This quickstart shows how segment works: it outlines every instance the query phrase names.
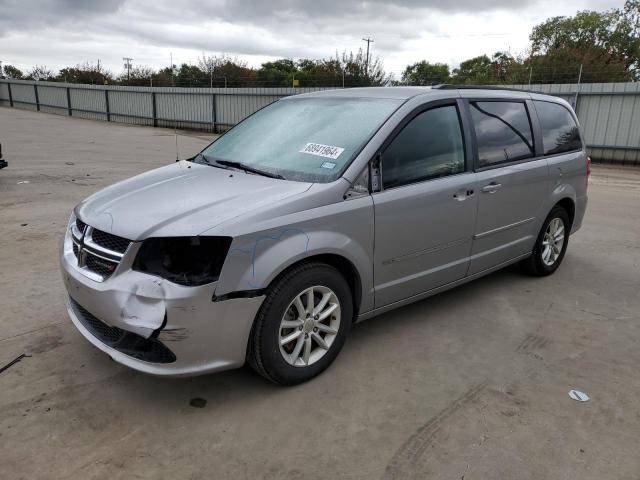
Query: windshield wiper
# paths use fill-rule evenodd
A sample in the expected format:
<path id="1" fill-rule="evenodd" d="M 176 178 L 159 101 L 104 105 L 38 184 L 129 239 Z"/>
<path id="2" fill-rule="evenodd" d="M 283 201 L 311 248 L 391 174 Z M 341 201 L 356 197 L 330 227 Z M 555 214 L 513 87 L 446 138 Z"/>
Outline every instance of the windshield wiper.
<path id="1" fill-rule="evenodd" d="M 218 160 L 207 157 L 201 153 L 197 153 L 194 157 L 187 159 L 187 161 L 191 161 L 195 163 L 199 163 L 218 168 L 228 170 L 230 169 L 230 166 L 225 165 Z"/>
<path id="2" fill-rule="evenodd" d="M 208 158 L 203 155 L 202 153 L 199 153 L 194 156 L 186 160 L 196 163 L 200 163 L 212 166 L 216 166 L 214 163 L 210 162 Z M 219 168 L 223 168 L 221 165 Z"/>
<path id="3" fill-rule="evenodd" d="M 217 160 L 216 158 L 214 166 L 216 164 L 236 168 L 243 170 L 247 172 L 253 173 L 271 178 L 280 179 L 284 180 L 286 178 L 281 175 L 265 171 L 245 164 L 241 162 L 232 161 L 228 160 Z"/>

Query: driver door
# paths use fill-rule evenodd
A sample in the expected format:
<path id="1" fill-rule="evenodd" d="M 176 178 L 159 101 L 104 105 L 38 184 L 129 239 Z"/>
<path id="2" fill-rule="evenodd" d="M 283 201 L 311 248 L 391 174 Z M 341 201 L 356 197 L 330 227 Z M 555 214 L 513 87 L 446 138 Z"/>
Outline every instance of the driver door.
<path id="1" fill-rule="evenodd" d="M 375 242 L 374 261 L 375 307 L 379 308 L 408 298 L 463 278 L 468 270 L 477 206 L 475 174 L 469 169 L 459 106 L 455 102 L 435 107 L 416 113 L 383 149 L 380 159 L 382 182 L 382 191 L 373 194 L 375 213 Z"/>

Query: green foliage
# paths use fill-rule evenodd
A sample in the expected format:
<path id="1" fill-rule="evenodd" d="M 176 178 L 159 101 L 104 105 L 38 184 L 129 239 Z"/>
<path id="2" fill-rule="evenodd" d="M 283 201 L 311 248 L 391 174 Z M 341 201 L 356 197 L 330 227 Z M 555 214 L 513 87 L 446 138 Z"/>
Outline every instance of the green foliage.
<path id="1" fill-rule="evenodd" d="M 434 85 L 444 83 L 449 83 L 450 79 L 450 73 L 448 64 L 438 63 L 433 64 L 423 60 L 406 67 L 402 75 L 402 79 L 401 83 L 405 85 L 423 86 L 430 85 Z"/>
<path id="2" fill-rule="evenodd" d="M 453 83 L 485 84 L 491 83 L 491 61 L 488 56 L 482 55 L 462 62 L 458 68 L 454 69 L 452 79 Z"/>
<path id="3" fill-rule="evenodd" d="M 55 81 L 84 84 L 96 84 L 96 85 L 112 83 L 113 81 L 113 77 L 111 73 L 103 69 L 99 66 L 88 62 L 74 67 L 69 67 L 61 69 L 55 77 Z"/>
<path id="4" fill-rule="evenodd" d="M 235 57 L 231 57 L 224 54 L 220 56 L 207 56 L 203 55 L 198 61 L 198 68 L 202 71 L 205 76 L 205 80 L 206 86 L 215 87 L 251 87 L 256 85 L 256 72 L 247 66 L 246 62 L 240 61 Z"/>
<path id="5" fill-rule="evenodd" d="M 275 61 L 263 63 L 257 74 L 258 86 L 291 87 L 296 74 L 298 69 L 296 63 L 290 59 L 283 59 Z"/>
<path id="6" fill-rule="evenodd" d="M 150 85 L 157 86 L 173 86 L 175 83 L 175 65 L 172 67 L 166 67 L 152 74 L 150 81 Z"/>
<path id="7" fill-rule="evenodd" d="M 152 85 L 161 86 L 152 80 L 156 72 L 148 66 L 133 66 L 130 70 L 128 75 L 125 70 L 118 78 L 118 83 L 134 86 L 150 86 Z M 170 83 L 165 84 L 170 86 Z"/>
<path id="8" fill-rule="evenodd" d="M 3 75 L 11 79 L 23 79 L 24 75 L 22 71 L 16 67 L 11 65 L 5 65 L 3 68 L 4 73 L 0 71 L 0 77 Z"/>
<path id="9" fill-rule="evenodd" d="M 622 9 L 614 9 L 603 12 L 582 11 L 571 17 L 554 17 L 534 27 L 530 37 L 531 43 L 531 62 L 534 70 L 545 71 L 561 78 L 563 73 L 569 72 L 573 75 L 583 66 L 583 82 L 627 81 L 640 79 L 639 73 L 640 61 L 640 0 L 628 0 Z"/>

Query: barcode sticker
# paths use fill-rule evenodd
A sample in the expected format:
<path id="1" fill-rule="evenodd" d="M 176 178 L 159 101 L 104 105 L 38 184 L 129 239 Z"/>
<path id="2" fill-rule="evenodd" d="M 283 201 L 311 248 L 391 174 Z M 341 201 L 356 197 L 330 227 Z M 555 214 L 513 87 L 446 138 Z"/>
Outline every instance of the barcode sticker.
<path id="1" fill-rule="evenodd" d="M 314 143 L 307 143 L 299 152 L 333 159 L 337 159 L 341 154 L 344 150 L 344 148 L 333 146 Z"/>

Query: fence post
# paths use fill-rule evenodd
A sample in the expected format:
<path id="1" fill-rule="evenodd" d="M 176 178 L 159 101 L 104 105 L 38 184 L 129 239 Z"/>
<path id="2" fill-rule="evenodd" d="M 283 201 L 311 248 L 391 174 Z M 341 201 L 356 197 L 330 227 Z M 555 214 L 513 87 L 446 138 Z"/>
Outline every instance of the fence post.
<path id="1" fill-rule="evenodd" d="M 71 116 L 72 116 L 71 98 L 70 95 L 70 87 L 66 87 L 67 105 L 68 115 Z"/>
<path id="2" fill-rule="evenodd" d="M 109 91 L 106 87 L 104 91 L 105 93 L 105 101 L 106 117 L 108 122 L 110 122 L 111 118 L 110 112 L 109 95 Z"/>
<path id="3" fill-rule="evenodd" d="M 33 86 L 34 87 L 34 91 L 36 106 L 37 111 L 40 111 L 40 107 L 38 90 L 37 85 L 35 82 Z"/>
<path id="4" fill-rule="evenodd" d="M 218 133 L 216 124 L 217 122 L 217 117 L 216 98 L 216 94 L 212 92 L 212 117 L 213 133 Z"/>
<path id="5" fill-rule="evenodd" d="M 14 105 L 12 96 L 11 83 L 7 82 L 8 91 L 10 107 L 13 107 Z"/>
<path id="6" fill-rule="evenodd" d="M 152 104 L 152 108 L 153 126 L 156 127 L 158 126 L 157 115 L 156 92 L 151 92 Z"/>
<path id="7" fill-rule="evenodd" d="M 574 101 L 574 111 L 577 117 L 578 113 L 578 97 L 581 87 L 581 81 L 583 65 L 581 63 L 578 78 L 578 83 L 576 89 Z"/>

